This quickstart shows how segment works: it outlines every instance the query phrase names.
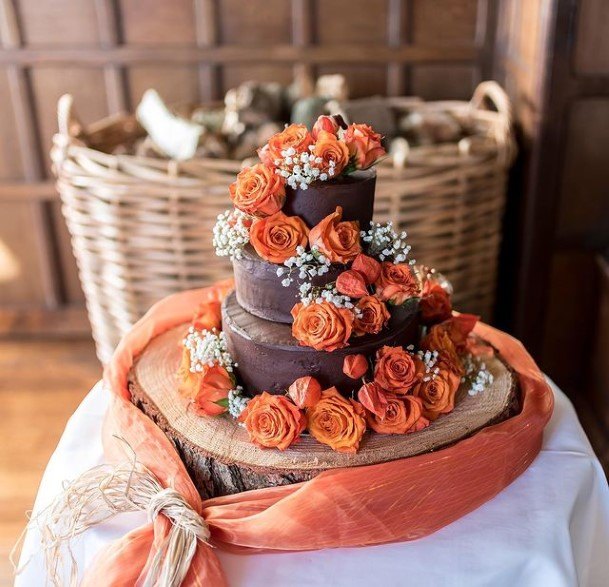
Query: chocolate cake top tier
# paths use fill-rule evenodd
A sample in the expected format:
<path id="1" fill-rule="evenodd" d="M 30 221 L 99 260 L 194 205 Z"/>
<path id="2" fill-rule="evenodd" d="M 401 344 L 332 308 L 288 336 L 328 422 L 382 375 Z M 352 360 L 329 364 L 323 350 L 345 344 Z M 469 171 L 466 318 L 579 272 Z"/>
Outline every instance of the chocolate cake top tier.
<path id="1" fill-rule="evenodd" d="M 244 310 L 237 302 L 234 291 L 224 301 L 222 309 L 222 328 L 227 340 L 228 350 L 238 365 L 237 375 L 247 392 L 252 395 L 266 391 L 277 394 L 284 393 L 295 379 L 308 375 L 315 376 L 324 387 L 336 386 L 342 393 L 349 395 L 361 382 L 352 380 L 343 373 L 343 363 L 345 356 L 359 353 L 372 357 L 384 344 L 389 346 L 417 344 L 419 331 L 417 305 L 396 306 L 391 309 L 391 318 L 387 327 L 377 335 L 368 335 L 350 339 L 348 347 L 331 352 L 317 351 L 312 348 L 300 346 L 297 340 L 292 337 L 290 325 L 261 319 Z"/>
<path id="2" fill-rule="evenodd" d="M 373 214 L 376 174 L 374 169 L 363 171 L 358 171 L 331 181 L 313 183 L 306 190 L 286 188 L 286 200 L 282 211 L 289 216 L 300 216 L 310 229 L 317 224 L 324 218 L 335 211 L 337 206 L 341 206 L 343 210 L 342 220 L 359 221 L 361 229 L 367 229 L 372 218 Z"/>

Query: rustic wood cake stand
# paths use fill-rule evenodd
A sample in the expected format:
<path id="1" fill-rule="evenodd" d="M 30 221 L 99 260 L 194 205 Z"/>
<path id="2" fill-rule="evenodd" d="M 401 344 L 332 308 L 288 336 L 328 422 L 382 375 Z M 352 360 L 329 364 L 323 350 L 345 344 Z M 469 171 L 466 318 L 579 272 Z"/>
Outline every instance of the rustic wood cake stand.
<path id="1" fill-rule="evenodd" d="M 175 445 L 201 494 L 205 498 L 276 485 L 281 485 L 308 480 L 323 471 L 334 468 L 368 465 L 429 452 L 454 443 L 490 424 L 506 419 L 518 405 L 517 388 L 513 374 L 499 358 L 487 360 L 487 366 L 494 376 L 494 385 L 477 395 L 471 397 L 463 387 L 458 391 L 455 411 L 440 418 L 423 431 L 408 435 L 393 435 L 367 434 L 363 440 L 359 452 L 355 454 L 337 453 L 305 434 L 296 446 L 284 451 L 258 448 L 249 442 L 247 432 L 228 416 L 214 418 L 197 416 L 177 393 L 176 373 L 181 355 L 180 342 L 189 326 L 182 325 L 159 336 L 152 341 L 135 363 L 130 374 L 130 386 L 133 402 L 158 424 Z"/>

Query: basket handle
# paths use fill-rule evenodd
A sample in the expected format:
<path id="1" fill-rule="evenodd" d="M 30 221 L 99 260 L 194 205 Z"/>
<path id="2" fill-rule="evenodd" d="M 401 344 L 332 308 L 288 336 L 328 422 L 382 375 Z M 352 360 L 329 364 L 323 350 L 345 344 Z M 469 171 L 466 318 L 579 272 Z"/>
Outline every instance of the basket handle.
<path id="1" fill-rule="evenodd" d="M 74 111 L 73 103 L 74 101 L 72 94 L 65 94 L 60 97 L 57 105 L 58 125 L 59 133 L 68 139 L 77 137 L 83 133 L 83 126 Z"/>
<path id="2" fill-rule="evenodd" d="M 503 116 L 510 126 L 512 122 L 512 111 L 510 99 L 504 90 L 497 82 L 491 80 L 489 81 L 481 82 L 476 88 L 470 101 L 471 107 L 475 109 L 487 109 L 485 105 L 485 99 L 491 102 L 494 106 L 499 114 Z"/>

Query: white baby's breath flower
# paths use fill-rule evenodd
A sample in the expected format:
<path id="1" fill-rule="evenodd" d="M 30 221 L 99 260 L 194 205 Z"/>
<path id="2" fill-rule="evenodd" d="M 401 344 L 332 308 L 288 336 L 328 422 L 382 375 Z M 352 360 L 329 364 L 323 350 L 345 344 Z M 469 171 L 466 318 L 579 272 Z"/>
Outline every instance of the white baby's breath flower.
<path id="1" fill-rule="evenodd" d="M 212 243 L 215 249 L 217 256 L 228 256 L 231 260 L 240 259 L 242 256 L 242 251 L 244 247 L 249 241 L 249 229 L 246 223 L 250 219 L 246 214 L 237 209 L 232 209 L 218 215 L 216 224 L 213 229 L 213 234 Z"/>
<path id="2" fill-rule="evenodd" d="M 406 261 L 411 251 L 411 246 L 406 243 L 407 233 L 403 231 L 399 235 L 394 231 L 391 222 L 384 224 L 370 222 L 370 230 L 359 232 L 363 242 L 368 244 L 368 254 L 374 257 L 378 257 L 382 261 L 392 259 L 394 263 L 402 263 Z M 409 261 L 411 265 L 415 263 L 414 259 Z"/>

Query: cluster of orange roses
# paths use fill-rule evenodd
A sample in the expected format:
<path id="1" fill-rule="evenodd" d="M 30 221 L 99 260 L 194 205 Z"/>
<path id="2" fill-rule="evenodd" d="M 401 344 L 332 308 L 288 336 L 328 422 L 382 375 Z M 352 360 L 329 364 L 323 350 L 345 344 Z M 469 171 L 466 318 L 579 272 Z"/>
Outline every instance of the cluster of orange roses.
<path id="1" fill-rule="evenodd" d="M 233 374 L 228 371 L 226 367 L 220 364 L 206 364 L 199 370 L 192 369 L 190 350 L 184 344 L 180 366 L 178 370 L 178 391 L 182 396 L 191 401 L 196 412 L 202 415 L 216 416 L 225 412 L 227 408 L 227 399 L 229 391 L 235 387 L 236 382 Z M 192 326 L 196 331 L 215 333 L 221 329 L 221 303 L 216 301 L 212 301 L 199 305 L 193 317 Z"/>
<path id="2" fill-rule="evenodd" d="M 240 417 L 248 432 L 252 442 L 261 447 L 284 450 L 297 441 L 305 428 L 317 440 L 339 452 L 356 453 L 367 428 L 382 434 L 406 434 L 422 430 L 441 415 L 454 410 L 456 392 L 464 373 L 461 357 L 466 350 L 468 337 L 478 318 L 471 315 L 458 315 L 431 327 L 421 344 L 422 351 L 415 355 L 400 347 L 383 347 L 377 352 L 373 369 L 364 355 L 348 355 L 344 361 L 344 373 L 355 380 L 362 378 L 362 384 L 357 394 L 357 400 L 343 397 L 334 386 L 323 391 L 317 380 L 310 376 L 299 378 L 290 387 L 286 396 L 263 393 L 250 401 Z M 369 381 L 365 378 L 370 371 L 372 375 Z"/>
<path id="3" fill-rule="evenodd" d="M 323 181 L 337 177 L 342 173 L 351 170 L 368 168 L 376 162 L 385 152 L 381 144 L 381 137 L 365 124 L 352 124 L 342 130 L 338 118 L 321 115 L 310 133 L 304 125 L 292 124 L 283 131 L 274 135 L 259 153 L 261 163 L 243 169 L 229 188 L 230 198 L 236 208 L 254 219 L 250 229 L 250 241 L 262 258 L 273 263 L 281 263 L 295 254 L 297 247 L 306 245 L 308 238 L 308 229 L 299 217 L 289 217 L 281 212 L 286 198 L 286 185 L 305 188 L 314 181 Z M 359 245 L 359 229 L 355 223 L 340 223 L 336 245 L 333 249 L 332 262 L 344 262 Z M 325 227 L 319 226 L 311 231 L 323 231 Z"/>
<path id="4" fill-rule="evenodd" d="M 351 267 L 338 276 L 335 285 L 337 293 L 356 301 L 353 309 L 338 306 L 329 301 L 324 300 L 309 304 L 297 303 L 292 310 L 293 321 L 292 334 L 302 345 L 329 352 L 346 347 L 351 336 L 373 335 L 379 333 L 387 324 L 391 317 L 386 304 L 400 305 L 412 298 L 420 298 L 419 308 L 423 324 L 432 325 L 447 319 L 451 316 L 452 308 L 449 294 L 430 274 L 421 277 L 416 275 L 408 263 L 381 262 L 361 252 L 361 247 L 353 247 L 351 255 L 355 253 Z M 315 229 L 316 237 L 314 241 L 316 247 L 327 255 L 336 245 L 340 216 L 338 211 L 322 221 L 320 230 Z"/>

